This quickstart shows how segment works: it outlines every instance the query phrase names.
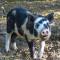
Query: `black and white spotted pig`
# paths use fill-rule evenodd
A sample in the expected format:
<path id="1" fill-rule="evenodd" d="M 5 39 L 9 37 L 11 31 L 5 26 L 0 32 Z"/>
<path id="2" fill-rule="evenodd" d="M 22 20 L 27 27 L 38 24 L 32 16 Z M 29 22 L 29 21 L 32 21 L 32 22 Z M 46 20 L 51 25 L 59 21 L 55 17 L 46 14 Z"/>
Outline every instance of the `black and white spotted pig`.
<path id="1" fill-rule="evenodd" d="M 19 34 L 26 38 L 26 40 L 30 49 L 31 55 L 34 59 L 38 59 L 37 58 L 41 59 L 43 55 L 44 51 L 45 44 L 45 40 L 48 40 L 50 38 L 51 34 L 51 25 L 53 22 L 53 13 L 46 15 L 48 16 L 36 15 L 32 14 L 31 12 L 24 8 L 16 8 L 12 9 L 8 12 L 7 17 L 7 31 L 6 40 L 5 49 L 7 53 L 10 49 L 9 50 L 10 40 L 13 44 L 13 48 L 16 50 L 17 50 L 16 41 L 15 43 L 14 38 L 16 38 L 18 32 L 18 36 Z M 38 38 L 38 39 L 42 38 L 40 43 L 40 47 L 41 47 L 36 55 L 35 54 L 34 42 L 33 41 L 34 38 Z M 32 40 L 30 42 L 27 40 Z"/>

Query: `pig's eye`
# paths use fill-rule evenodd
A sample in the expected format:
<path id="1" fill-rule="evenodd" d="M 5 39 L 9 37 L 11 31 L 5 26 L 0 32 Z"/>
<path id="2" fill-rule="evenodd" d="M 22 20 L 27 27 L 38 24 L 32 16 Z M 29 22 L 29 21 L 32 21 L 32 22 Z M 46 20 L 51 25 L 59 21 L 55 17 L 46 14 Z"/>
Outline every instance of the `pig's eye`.
<path id="1" fill-rule="evenodd" d="M 35 26 L 37 29 L 39 26 L 38 22 Z"/>
<path id="2" fill-rule="evenodd" d="M 48 28 L 48 25 L 46 24 L 43 25 L 45 26 L 43 27 Z"/>
<path id="3" fill-rule="evenodd" d="M 49 25 L 49 23 L 46 24 Z"/>

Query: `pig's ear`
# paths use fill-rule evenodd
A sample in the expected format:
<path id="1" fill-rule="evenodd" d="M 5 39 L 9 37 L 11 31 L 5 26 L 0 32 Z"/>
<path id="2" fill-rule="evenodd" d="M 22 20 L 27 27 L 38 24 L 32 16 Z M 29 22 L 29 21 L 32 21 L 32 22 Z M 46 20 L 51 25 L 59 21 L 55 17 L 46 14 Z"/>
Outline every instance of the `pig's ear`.
<path id="1" fill-rule="evenodd" d="M 50 23 L 50 26 L 55 26 L 54 17 L 54 13 L 51 13 L 46 16 Z"/>
<path id="2" fill-rule="evenodd" d="M 51 22 L 54 20 L 54 13 L 51 13 L 46 16 L 50 23 Z"/>
<path id="3" fill-rule="evenodd" d="M 28 17 L 29 21 L 34 22 L 35 18 L 33 15 L 28 15 Z"/>

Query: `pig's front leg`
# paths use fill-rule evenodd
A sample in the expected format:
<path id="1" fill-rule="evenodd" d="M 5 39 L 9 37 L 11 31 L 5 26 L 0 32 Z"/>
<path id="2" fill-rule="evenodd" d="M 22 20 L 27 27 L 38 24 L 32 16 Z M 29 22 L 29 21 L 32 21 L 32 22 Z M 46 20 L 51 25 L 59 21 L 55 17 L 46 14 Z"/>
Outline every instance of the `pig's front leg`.
<path id="1" fill-rule="evenodd" d="M 38 58 L 41 59 L 43 55 L 44 51 L 45 43 L 45 41 L 41 41 L 40 43 L 40 47 L 38 53 Z"/>

